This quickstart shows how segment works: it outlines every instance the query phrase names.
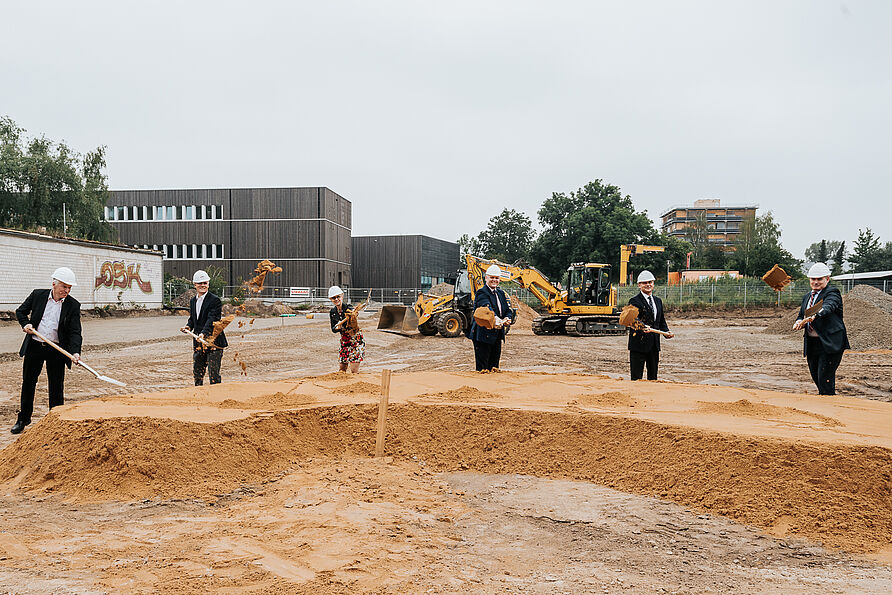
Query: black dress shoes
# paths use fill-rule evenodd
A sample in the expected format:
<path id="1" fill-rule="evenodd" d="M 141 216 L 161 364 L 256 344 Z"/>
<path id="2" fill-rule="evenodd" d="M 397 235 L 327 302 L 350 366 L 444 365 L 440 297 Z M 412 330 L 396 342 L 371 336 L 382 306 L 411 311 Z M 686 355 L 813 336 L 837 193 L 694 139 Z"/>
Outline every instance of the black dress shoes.
<path id="1" fill-rule="evenodd" d="M 20 434 L 24 429 L 27 424 L 19 419 L 12 427 L 10 431 L 13 434 Z"/>

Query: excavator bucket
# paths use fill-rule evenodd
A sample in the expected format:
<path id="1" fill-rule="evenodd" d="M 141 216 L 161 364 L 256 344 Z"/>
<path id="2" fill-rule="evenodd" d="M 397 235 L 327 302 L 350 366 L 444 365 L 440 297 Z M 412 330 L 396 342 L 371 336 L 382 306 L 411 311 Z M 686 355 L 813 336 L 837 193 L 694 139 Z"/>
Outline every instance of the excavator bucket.
<path id="1" fill-rule="evenodd" d="M 384 305 L 381 310 L 379 319 L 377 329 L 400 334 L 407 335 L 418 332 L 418 317 L 414 310 L 411 306 L 399 305 Z"/>

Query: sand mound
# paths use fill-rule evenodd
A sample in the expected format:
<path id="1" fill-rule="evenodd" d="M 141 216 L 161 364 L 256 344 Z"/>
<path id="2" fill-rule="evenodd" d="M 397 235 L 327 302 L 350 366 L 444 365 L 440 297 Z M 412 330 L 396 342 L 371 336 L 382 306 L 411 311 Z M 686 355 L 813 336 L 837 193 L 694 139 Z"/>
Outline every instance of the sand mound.
<path id="1" fill-rule="evenodd" d="M 248 299 L 240 304 L 224 304 L 223 311 L 223 315 L 237 314 L 249 317 L 267 317 L 278 316 L 281 314 L 293 314 L 299 311 L 279 301 L 268 304 L 259 299 Z M 244 311 L 238 310 L 242 304 L 244 307 Z"/>
<path id="2" fill-rule="evenodd" d="M 443 296 L 452 295 L 454 292 L 454 285 L 446 283 L 439 283 L 439 284 L 432 286 L 426 295 L 433 296 Z"/>
<path id="3" fill-rule="evenodd" d="M 391 407 L 386 452 L 396 457 L 423 460 L 431 470 L 471 469 L 482 472 L 521 474 L 590 481 L 624 491 L 657 496 L 699 510 L 714 512 L 768 530 L 783 521 L 793 533 L 857 552 L 876 551 L 892 542 L 892 510 L 890 506 L 892 454 L 887 448 L 748 437 L 610 416 L 492 408 L 479 406 L 410 404 Z M 311 458 L 369 455 L 375 447 L 376 404 L 296 409 L 218 423 L 192 423 L 145 417 L 110 418 L 81 421 L 63 420 L 55 410 L 0 453 L 0 479 L 5 489 L 35 489 L 61 493 L 74 500 L 133 500 L 147 498 L 216 498 L 243 485 L 259 483 Z"/>
<path id="4" fill-rule="evenodd" d="M 617 408 L 635 407 L 638 403 L 630 394 L 616 391 L 612 391 L 598 394 L 580 394 L 568 403 L 568 405 L 574 405 L 582 407 L 590 406 L 594 407 Z"/>
<path id="5" fill-rule="evenodd" d="M 350 379 L 350 375 L 345 371 L 336 371 L 338 372 L 333 372 L 322 375 L 306 377 L 305 381 L 312 380 L 321 381 L 342 380 L 346 380 Z"/>
<path id="6" fill-rule="evenodd" d="M 513 327 L 526 330 L 532 330 L 532 321 L 540 315 L 535 310 L 525 303 L 519 300 L 516 296 L 512 296 L 511 300 L 512 306 L 517 310 L 517 317 Z"/>
<path id="7" fill-rule="evenodd" d="M 331 391 L 336 394 L 352 395 L 359 394 L 373 394 L 378 393 L 382 388 L 378 385 L 363 381 L 359 381 L 348 385 L 335 387 Z"/>
<path id="8" fill-rule="evenodd" d="M 845 296 L 849 298 L 856 298 L 875 306 L 892 315 L 892 296 L 877 288 L 867 285 L 856 285 Z"/>
<path id="9" fill-rule="evenodd" d="M 742 399 L 731 403 L 711 402 L 698 402 L 697 411 L 703 413 L 715 413 L 722 414 L 792 422 L 817 420 L 828 426 L 837 426 L 842 425 L 839 421 L 830 417 L 789 407 L 783 407 L 762 403 L 754 403 L 746 399 Z"/>
<path id="10" fill-rule="evenodd" d="M 844 319 L 850 344 L 856 350 L 892 349 L 892 297 L 871 286 L 858 285 L 843 298 Z M 764 332 L 775 334 L 788 334 L 800 336 L 803 331 L 792 331 L 792 325 L 798 316 L 799 308 L 789 310 L 770 321 Z"/>
<path id="11" fill-rule="evenodd" d="M 289 409 L 305 405 L 316 402 L 315 398 L 309 395 L 297 394 L 287 394 L 280 392 L 274 394 L 255 397 L 242 401 L 234 399 L 226 399 L 219 404 L 219 408 L 230 409 L 269 410 L 278 410 Z"/>
<path id="12" fill-rule="evenodd" d="M 497 400 L 504 397 L 490 392 L 482 391 L 474 387 L 468 386 L 461 386 L 463 387 L 447 391 L 423 395 L 421 396 L 428 398 L 446 401 L 461 402 L 468 402 L 492 400 Z"/>
<path id="13" fill-rule="evenodd" d="M 190 305 L 191 298 L 196 296 L 197 292 L 194 288 L 190 288 L 175 298 L 173 300 L 173 305 L 188 308 Z"/>

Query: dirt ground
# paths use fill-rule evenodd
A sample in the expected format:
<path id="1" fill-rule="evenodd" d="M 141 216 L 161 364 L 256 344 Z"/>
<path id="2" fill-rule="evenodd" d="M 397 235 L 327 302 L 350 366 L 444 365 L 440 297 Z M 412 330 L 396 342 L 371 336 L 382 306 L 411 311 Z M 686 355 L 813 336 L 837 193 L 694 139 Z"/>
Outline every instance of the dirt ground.
<path id="1" fill-rule="evenodd" d="M 327 317 L 260 319 L 242 329 L 230 328 L 221 387 L 191 388 L 190 344 L 177 330 L 184 319 L 167 317 L 85 320 L 85 360 L 102 373 L 127 382 L 126 389 L 98 381 L 79 369 L 66 375 L 66 405 L 46 417 L 46 382 L 39 384 L 34 423 L 20 436 L 0 436 L 0 593 L 227 592 L 238 593 L 473 592 L 872 593 L 892 591 L 892 538 L 890 482 L 892 363 L 889 350 L 846 352 L 838 374 L 838 399 L 817 398 L 796 336 L 764 333 L 771 317 L 727 314 L 668 321 L 677 337 L 662 344 L 660 383 L 627 383 L 626 337 L 537 337 L 522 329 L 511 331 L 501 358 L 506 374 L 477 376 L 469 340 L 384 334 L 365 316 L 367 359 L 358 379 L 324 376 L 336 368 L 337 337 L 329 331 Z M 8 323 L 0 328 L 0 423 L 13 424 L 18 403 L 20 328 Z M 376 396 L 370 393 L 384 367 L 394 370 L 392 416 L 386 459 L 372 459 Z M 431 385 L 409 391 L 410 381 Z M 234 355 L 247 364 L 244 376 Z"/>

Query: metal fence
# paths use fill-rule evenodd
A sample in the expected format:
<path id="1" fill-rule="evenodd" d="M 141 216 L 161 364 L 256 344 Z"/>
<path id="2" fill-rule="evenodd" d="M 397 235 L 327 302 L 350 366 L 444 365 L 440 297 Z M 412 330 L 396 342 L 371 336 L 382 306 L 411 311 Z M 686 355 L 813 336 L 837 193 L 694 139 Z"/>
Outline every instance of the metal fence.
<path id="1" fill-rule="evenodd" d="M 800 304 L 802 297 L 809 289 L 808 280 L 799 280 L 791 283 L 778 293 L 759 279 L 740 279 L 742 280 L 711 282 L 707 281 L 667 286 L 657 286 L 653 292 L 669 307 L 736 307 L 743 308 L 777 306 L 791 307 Z M 300 288 L 299 295 L 292 295 L 291 287 L 267 286 L 258 294 L 248 296 L 243 286 L 225 286 L 221 298 L 248 297 L 270 301 L 279 301 L 291 305 L 306 304 L 310 306 L 329 303 L 328 287 Z M 344 288 L 346 302 L 355 304 L 364 301 L 370 294 L 371 302 L 412 305 L 421 289 L 387 288 Z M 892 294 L 892 281 L 853 281 L 832 282 L 845 294 L 857 285 L 870 285 L 888 294 Z M 538 299 L 527 290 L 508 284 L 502 287 L 509 296 L 515 296 L 521 301 L 533 307 L 541 305 Z M 165 283 L 165 303 L 171 304 L 174 299 L 192 287 L 191 283 L 172 281 Z M 623 305 L 639 291 L 637 285 L 618 287 L 618 304 Z"/>

